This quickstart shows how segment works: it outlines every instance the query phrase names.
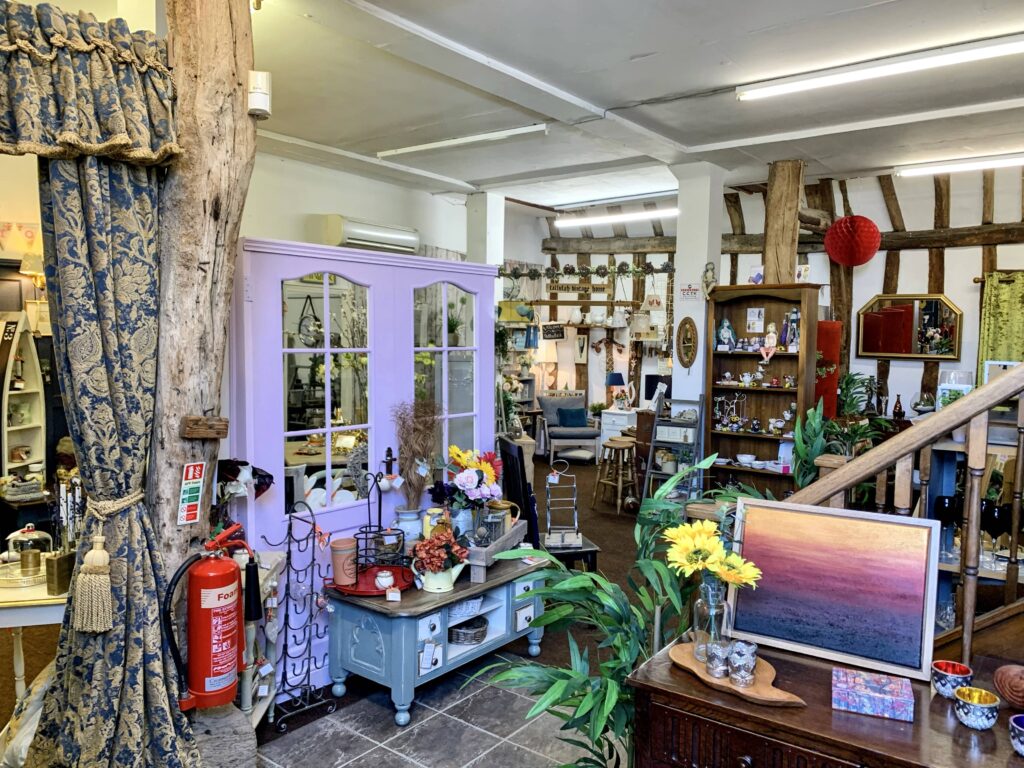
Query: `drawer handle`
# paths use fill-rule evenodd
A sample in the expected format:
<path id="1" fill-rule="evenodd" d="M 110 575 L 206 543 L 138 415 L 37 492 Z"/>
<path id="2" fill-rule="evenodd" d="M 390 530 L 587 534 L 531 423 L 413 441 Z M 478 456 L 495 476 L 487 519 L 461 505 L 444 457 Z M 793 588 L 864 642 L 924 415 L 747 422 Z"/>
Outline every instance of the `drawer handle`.
<path id="1" fill-rule="evenodd" d="M 753 768 L 754 763 L 752 756 L 743 756 L 738 758 L 736 764 L 737 768 Z"/>
<path id="2" fill-rule="evenodd" d="M 523 617 L 525 622 L 527 622 L 528 623 L 532 621 L 532 617 L 531 615 L 527 615 Z"/>
<path id="3" fill-rule="evenodd" d="M 438 628 L 436 623 L 432 622 L 431 622 L 429 626 L 429 631 L 432 633 L 436 633 Z"/>
<path id="4" fill-rule="evenodd" d="M 435 659 L 432 659 L 432 666 L 436 667 L 438 665 L 439 661 L 437 658 L 433 658 Z"/>
<path id="5" fill-rule="evenodd" d="M 530 585 L 524 585 L 522 588 L 522 593 L 526 593 L 532 590 Z"/>

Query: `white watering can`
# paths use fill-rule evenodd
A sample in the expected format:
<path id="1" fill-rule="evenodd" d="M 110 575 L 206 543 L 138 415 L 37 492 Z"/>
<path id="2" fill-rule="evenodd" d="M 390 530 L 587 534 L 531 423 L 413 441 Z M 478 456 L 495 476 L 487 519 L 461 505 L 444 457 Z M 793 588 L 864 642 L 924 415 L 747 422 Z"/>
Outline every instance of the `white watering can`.
<path id="1" fill-rule="evenodd" d="M 418 570 L 417 565 L 418 560 L 412 560 L 411 567 L 414 573 L 422 582 L 424 591 L 435 593 L 445 593 L 453 590 L 455 582 L 469 561 L 465 561 L 453 567 L 437 573 Z"/>

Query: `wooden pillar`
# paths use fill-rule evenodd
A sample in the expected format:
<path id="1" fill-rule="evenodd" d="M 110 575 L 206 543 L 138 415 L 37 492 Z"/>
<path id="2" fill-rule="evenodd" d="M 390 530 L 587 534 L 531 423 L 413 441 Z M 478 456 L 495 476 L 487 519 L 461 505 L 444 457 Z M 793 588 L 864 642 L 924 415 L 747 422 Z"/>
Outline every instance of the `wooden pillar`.
<path id="1" fill-rule="evenodd" d="M 896 192 L 892 175 L 887 174 L 878 177 L 879 182 L 890 221 L 892 231 L 905 231 L 905 224 L 898 198 Z M 886 251 L 882 289 L 883 294 L 898 293 L 898 281 L 900 266 L 900 251 L 896 250 Z M 888 381 L 890 369 L 890 360 L 877 360 L 876 369 L 879 393 L 888 397 Z"/>
<path id="2" fill-rule="evenodd" d="M 841 323 L 841 330 L 838 365 L 841 374 L 849 369 L 850 350 L 852 335 L 851 331 L 852 315 L 852 268 L 837 263 L 829 259 L 830 289 L 830 303 L 832 314 L 832 319 Z M 819 181 L 819 205 L 834 221 L 836 217 L 836 202 L 832 179 L 826 178 Z M 848 199 L 844 196 L 843 200 L 844 210 L 849 207 Z M 845 191 L 845 183 L 840 182 L 840 189 Z"/>
<path id="3" fill-rule="evenodd" d="M 1020 520 L 1022 497 L 1024 493 L 1024 409 L 1018 405 L 1017 432 L 1017 449 L 1013 485 L 1011 512 L 1011 528 L 1004 601 L 1008 605 L 1017 599 L 1019 573 L 1019 560 L 1018 556 Z"/>
<path id="4" fill-rule="evenodd" d="M 238 237 L 244 203 L 255 156 L 255 122 L 247 113 L 246 86 L 249 72 L 254 67 L 249 0 L 227 0 L 218 4 L 196 0 L 167 0 L 167 20 L 172 42 L 172 62 L 177 92 L 178 140 L 186 152 L 169 170 L 160 198 L 159 243 L 161 258 L 160 336 L 155 405 L 155 425 L 146 495 L 167 574 L 174 571 L 187 554 L 190 538 L 207 536 L 214 464 L 219 448 L 218 440 L 196 440 L 179 437 L 179 424 L 184 416 L 220 414 L 221 388 Z M 199 525 L 177 526 L 177 511 L 183 464 L 203 461 L 208 467 Z"/>
<path id="5" fill-rule="evenodd" d="M 935 203 L 934 218 L 934 228 L 948 228 L 950 223 L 950 178 L 948 173 L 934 176 Z M 930 248 L 928 252 L 928 293 L 944 293 L 944 270 L 945 248 Z M 925 361 L 921 382 L 921 393 L 935 395 L 938 383 L 939 365 L 938 361 Z"/>
<path id="6" fill-rule="evenodd" d="M 746 234 L 744 216 L 740 199 L 740 194 L 736 192 L 731 192 L 724 195 L 726 208 L 733 234 Z M 719 283 L 735 285 L 739 283 L 739 276 L 738 253 L 730 253 L 730 274 L 728 282 L 724 279 L 724 275 L 719 275 Z"/>
<path id="7" fill-rule="evenodd" d="M 580 363 L 575 363 L 575 373 L 576 389 L 584 392 L 585 401 L 589 404 L 589 330 L 576 328 L 577 337 L 581 335 L 586 339 L 587 361 Z M 590 254 L 577 254 L 577 272 L 581 266 L 590 267 L 591 259 Z M 588 285 L 592 282 L 589 273 L 586 277 L 580 275 L 578 279 L 579 283 Z M 582 301 L 591 299 L 590 294 L 582 292 L 576 295 Z M 584 313 L 590 308 L 590 304 L 581 304 Z"/>
<path id="8" fill-rule="evenodd" d="M 796 257 L 799 228 L 800 191 L 803 185 L 804 162 L 799 160 L 775 161 L 770 165 L 765 213 L 764 246 L 765 284 L 793 283 L 795 279 Z"/>

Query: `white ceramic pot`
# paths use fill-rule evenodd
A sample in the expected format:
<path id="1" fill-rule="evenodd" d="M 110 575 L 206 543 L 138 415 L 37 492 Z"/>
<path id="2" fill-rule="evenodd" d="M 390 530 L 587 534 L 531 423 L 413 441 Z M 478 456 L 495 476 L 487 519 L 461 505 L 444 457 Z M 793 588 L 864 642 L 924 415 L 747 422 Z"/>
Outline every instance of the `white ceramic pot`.
<path id="1" fill-rule="evenodd" d="M 413 571 L 422 582 L 424 591 L 434 593 L 445 593 L 453 590 L 455 581 L 467 563 L 463 562 L 456 566 L 437 573 L 426 571 L 420 571 L 417 567 L 418 560 L 414 560 L 411 566 Z"/>

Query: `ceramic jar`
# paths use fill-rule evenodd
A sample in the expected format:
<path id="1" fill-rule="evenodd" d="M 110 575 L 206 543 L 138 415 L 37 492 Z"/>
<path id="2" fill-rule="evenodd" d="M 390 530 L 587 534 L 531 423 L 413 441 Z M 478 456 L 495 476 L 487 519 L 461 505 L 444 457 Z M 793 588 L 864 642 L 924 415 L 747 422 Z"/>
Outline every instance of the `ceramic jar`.
<path id="1" fill-rule="evenodd" d="M 396 509 L 397 518 L 391 523 L 391 527 L 397 528 L 403 532 L 404 536 L 404 546 L 405 554 L 410 554 L 414 545 L 422 530 L 422 523 L 420 519 L 421 514 L 420 510 L 412 510 L 401 508 Z"/>
<path id="2" fill-rule="evenodd" d="M 356 584 L 356 566 L 357 544 L 355 538 L 339 538 L 330 542 L 333 578 L 335 585 L 342 586 L 350 586 Z"/>

